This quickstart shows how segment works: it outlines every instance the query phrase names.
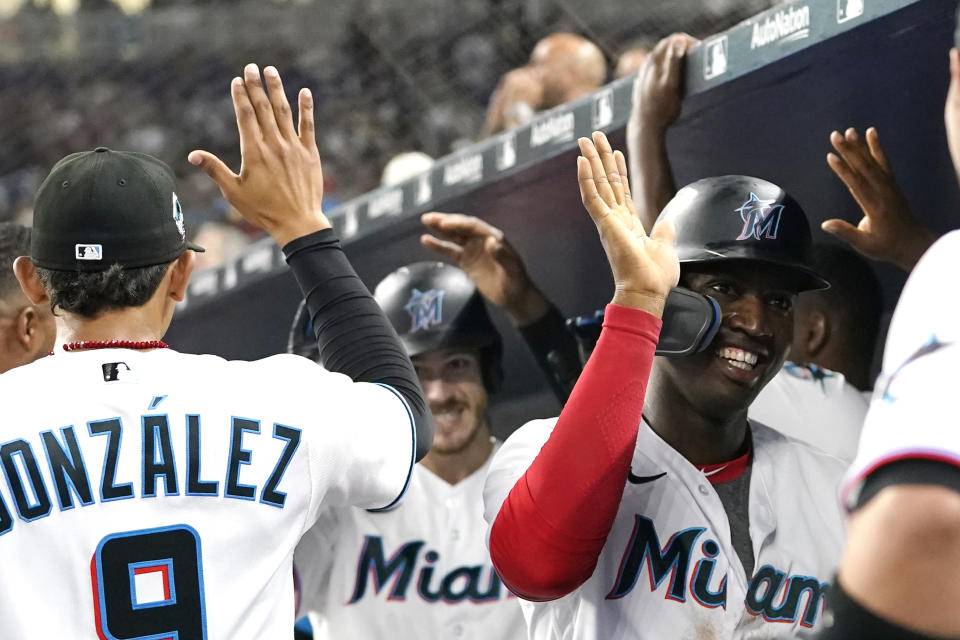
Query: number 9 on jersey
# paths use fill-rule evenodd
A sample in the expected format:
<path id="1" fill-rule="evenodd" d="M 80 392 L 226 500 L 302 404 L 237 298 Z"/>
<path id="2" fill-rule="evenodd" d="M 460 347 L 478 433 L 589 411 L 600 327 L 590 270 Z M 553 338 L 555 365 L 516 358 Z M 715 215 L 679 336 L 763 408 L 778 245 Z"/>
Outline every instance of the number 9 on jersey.
<path id="1" fill-rule="evenodd" d="M 196 531 L 186 524 L 167 527 L 111 534 L 102 539 L 92 560 L 91 568 L 97 633 L 101 640 L 206 640 L 206 633 L 200 539 Z"/>

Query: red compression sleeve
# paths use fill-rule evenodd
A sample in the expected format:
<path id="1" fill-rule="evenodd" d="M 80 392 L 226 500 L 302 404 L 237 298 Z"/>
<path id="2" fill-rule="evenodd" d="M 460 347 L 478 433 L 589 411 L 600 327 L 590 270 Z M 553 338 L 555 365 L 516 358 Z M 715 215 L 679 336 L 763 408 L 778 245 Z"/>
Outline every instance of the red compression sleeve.
<path id="1" fill-rule="evenodd" d="M 662 322 L 659 318 L 640 310 L 609 304 L 606 309 L 601 336 L 552 433 L 533 462 L 511 490 L 496 517 L 491 530 L 490 547 L 492 562 L 506 585 L 519 595 L 529 600 L 550 600 L 569 594 L 591 576 L 618 510 L 636 443 L 647 383 Z"/>

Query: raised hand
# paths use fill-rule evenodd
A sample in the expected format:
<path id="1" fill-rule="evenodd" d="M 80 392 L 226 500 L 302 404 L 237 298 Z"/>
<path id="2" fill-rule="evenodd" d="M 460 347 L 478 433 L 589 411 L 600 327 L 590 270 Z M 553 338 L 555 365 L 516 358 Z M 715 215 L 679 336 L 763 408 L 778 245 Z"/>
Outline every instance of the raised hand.
<path id="1" fill-rule="evenodd" d="M 683 94 L 684 62 L 686 52 L 699 41 L 687 34 L 676 33 L 661 40 L 647 58 L 642 66 L 634 87 L 634 108 L 645 125 L 664 129 L 673 124 L 680 114 Z"/>
<path id="2" fill-rule="evenodd" d="M 835 235 L 861 253 L 873 259 L 890 262 L 909 272 L 936 238 L 934 234 L 920 224 L 912 214 L 905 196 L 897 185 L 875 128 L 866 130 L 866 143 L 862 140 L 855 129 L 849 127 L 844 134 L 834 131 L 830 134 L 830 141 L 837 154 L 827 153 L 827 164 L 845 184 L 863 212 L 863 217 L 856 226 L 840 219 L 831 219 L 823 222 L 820 228 Z"/>
<path id="3" fill-rule="evenodd" d="M 510 70 L 502 77 L 491 98 L 482 135 L 484 137 L 523 125 L 531 119 L 540 108 L 544 100 L 544 87 L 542 75 L 538 70 L 528 66 Z"/>
<path id="4" fill-rule="evenodd" d="M 661 211 L 672 198 L 676 190 L 666 146 L 666 131 L 680 114 L 683 95 L 683 83 L 686 53 L 697 40 L 685 34 L 677 33 L 662 39 L 646 59 L 634 85 L 633 104 L 627 127 L 627 146 L 630 156 L 631 170 L 637 190 L 638 214 L 646 230 L 651 230 Z"/>
<path id="5" fill-rule="evenodd" d="M 230 88 L 239 132 L 242 161 L 239 174 L 233 173 L 221 159 L 209 152 L 195 149 L 188 156 L 188 160 L 205 171 L 219 186 L 224 196 L 249 223 L 266 231 L 282 246 L 294 239 L 331 226 L 321 209 L 323 190 L 323 176 L 320 158 L 315 139 L 312 95 L 308 89 L 301 89 L 299 96 L 299 125 L 295 129 L 290 108 L 277 70 L 271 66 L 264 70 L 269 97 L 261 81 L 259 68 L 253 64 L 245 66 L 243 78 L 234 78 Z"/>
<path id="6" fill-rule="evenodd" d="M 529 278 L 521 256 L 509 243 L 501 230 L 476 217 L 462 214 L 430 212 L 420 218 L 432 233 L 421 235 L 421 243 L 457 264 L 473 281 L 482 295 L 493 304 L 503 309 L 518 326 L 526 326 L 541 318 L 550 304 Z"/>
<path id="7" fill-rule="evenodd" d="M 674 230 L 669 222 L 658 222 L 648 236 L 636 213 L 630 190 L 625 159 L 621 151 L 614 152 L 604 134 L 600 132 L 593 132 L 593 139 L 580 138 L 578 142 L 582 156 L 577 159 L 578 181 L 583 204 L 596 225 L 613 274 L 615 285 L 614 303 L 647 311 L 662 317 L 664 301 L 679 280 L 679 262 L 674 247 Z"/>

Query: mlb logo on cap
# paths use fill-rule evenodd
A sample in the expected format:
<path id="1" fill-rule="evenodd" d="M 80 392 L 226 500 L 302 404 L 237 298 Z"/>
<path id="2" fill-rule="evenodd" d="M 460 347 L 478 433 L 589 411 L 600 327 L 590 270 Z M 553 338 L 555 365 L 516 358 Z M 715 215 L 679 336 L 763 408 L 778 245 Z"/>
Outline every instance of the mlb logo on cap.
<path id="1" fill-rule="evenodd" d="M 98 244 L 75 244 L 75 258 L 78 260 L 102 260 L 102 245 Z"/>

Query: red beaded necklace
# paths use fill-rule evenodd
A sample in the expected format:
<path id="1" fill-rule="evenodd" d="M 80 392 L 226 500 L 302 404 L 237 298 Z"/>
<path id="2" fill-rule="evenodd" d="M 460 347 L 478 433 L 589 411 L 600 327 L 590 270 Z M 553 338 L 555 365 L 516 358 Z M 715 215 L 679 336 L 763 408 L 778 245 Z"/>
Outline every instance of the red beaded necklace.
<path id="1" fill-rule="evenodd" d="M 115 339 L 106 341 L 95 340 L 87 341 L 81 341 L 66 343 L 62 346 L 63 351 L 68 352 L 77 351 L 85 349 L 104 349 L 115 348 L 144 350 L 149 349 L 166 349 L 170 346 L 161 340 L 136 341 Z M 54 351 L 50 351 L 48 355 L 53 355 Z"/>

